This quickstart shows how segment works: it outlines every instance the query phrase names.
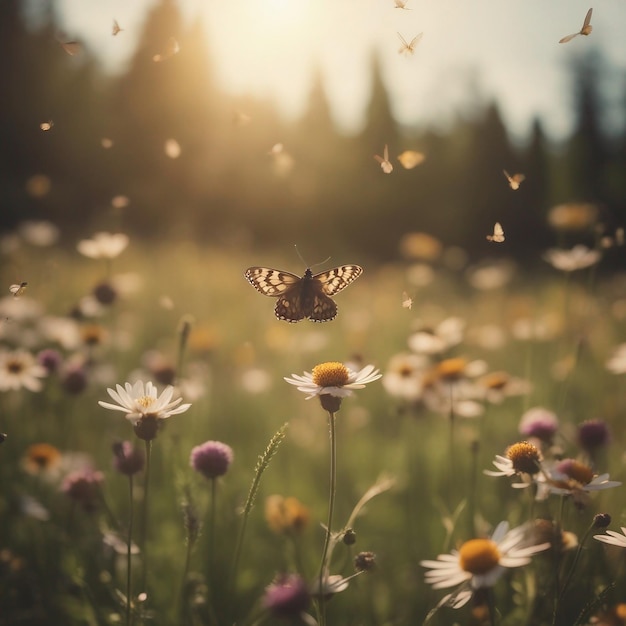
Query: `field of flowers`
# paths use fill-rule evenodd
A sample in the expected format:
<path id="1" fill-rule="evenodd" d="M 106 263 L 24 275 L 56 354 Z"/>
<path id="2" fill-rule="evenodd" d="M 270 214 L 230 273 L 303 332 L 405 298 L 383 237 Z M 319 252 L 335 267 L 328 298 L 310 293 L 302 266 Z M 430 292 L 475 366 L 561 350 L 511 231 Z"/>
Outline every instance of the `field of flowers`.
<path id="1" fill-rule="evenodd" d="M 1 241 L 3 296 L 0 300 L 0 624 L 244 625 L 282 623 L 355 625 L 474 624 L 616 625 L 626 623 L 625 389 L 626 277 L 603 271 L 603 250 L 580 247 L 548 251 L 536 272 L 528 274 L 504 257 L 470 265 L 461 253 L 423 234 L 408 234 L 402 243 L 403 261 L 370 267 L 364 258 L 333 258 L 332 264 L 359 263 L 364 274 L 336 298 L 340 313 L 330 322 L 288 324 L 273 317 L 274 300 L 257 293 L 244 279 L 246 267 L 259 265 L 305 272 L 291 249 L 272 259 L 242 250 L 202 249 L 186 242 L 154 245 L 100 232 L 85 241 L 57 243 L 52 225 L 32 222 Z"/>

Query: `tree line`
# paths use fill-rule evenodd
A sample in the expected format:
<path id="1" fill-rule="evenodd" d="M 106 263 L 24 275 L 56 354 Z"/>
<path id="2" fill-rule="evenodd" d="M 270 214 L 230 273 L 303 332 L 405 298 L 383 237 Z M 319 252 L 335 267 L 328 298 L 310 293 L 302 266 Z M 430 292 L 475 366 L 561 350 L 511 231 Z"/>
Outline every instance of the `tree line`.
<path id="1" fill-rule="evenodd" d="M 497 220 L 505 225 L 508 251 L 522 257 L 554 244 L 556 236 L 545 226 L 549 207 L 562 202 L 591 202 L 599 207 L 600 218 L 610 229 L 623 224 L 626 207 L 626 133 L 612 133 L 602 126 L 605 113 L 600 84 L 605 73 L 613 70 L 593 51 L 571 66 L 572 101 L 577 120 L 571 137 L 557 145 L 548 139 L 537 117 L 524 143 L 512 142 L 495 100 L 475 103 L 444 131 L 421 125 L 406 128 L 395 121 L 376 54 L 371 55 L 372 86 L 365 124 L 359 133 L 347 137 L 334 127 L 320 73 L 314 74 L 307 110 L 297 122 L 286 123 L 268 102 L 223 94 L 214 80 L 205 32 L 200 19 L 185 27 L 175 0 L 160 0 L 149 12 L 136 50 L 125 74 L 107 76 L 86 46 L 72 56 L 61 46 L 53 9 L 42 9 L 35 22 L 27 17 L 21 0 L 4 0 L 0 5 L 0 173 L 0 230 L 6 231 L 25 219 L 48 219 L 60 225 L 66 237 L 86 235 L 94 228 L 125 231 L 139 237 L 188 237 L 221 245 L 270 246 L 322 241 L 327 248 L 354 251 L 379 260 L 395 257 L 399 238 L 409 231 L 426 231 L 477 254 L 486 249 L 486 236 Z M 405 148 L 420 151 L 427 157 L 417 168 L 406 171 L 394 157 Z M 395 171 L 385 176 L 372 157 L 389 144 Z M 512 193 L 501 170 L 525 173 L 525 182 Z M 152 58 L 158 49 L 172 54 L 158 63 Z M 39 125 L 49 120 L 54 125 L 46 132 Z M 181 52 L 170 50 L 175 40 Z"/>

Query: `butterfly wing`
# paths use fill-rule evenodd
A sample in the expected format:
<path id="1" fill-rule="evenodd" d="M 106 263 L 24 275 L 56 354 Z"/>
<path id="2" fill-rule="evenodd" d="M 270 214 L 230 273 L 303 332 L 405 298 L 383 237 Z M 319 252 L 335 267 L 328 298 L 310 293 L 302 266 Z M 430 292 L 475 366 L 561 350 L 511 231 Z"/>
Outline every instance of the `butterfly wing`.
<path id="1" fill-rule="evenodd" d="M 504 242 L 505 238 L 503 229 L 500 223 L 496 222 L 494 228 L 493 235 L 488 235 L 486 240 L 499 243 Z"/>
<path id="2" fill-rule="evenodd" d="M 302 287 L 298 289 L 294 289 L 279 297 L 274 310 L 276 317 L 280 320 L 286 321 L 290 323 L 294 323 L 302 320 L 310 316 L 312 309 L 311 305 L 307 304 L 307 300 L 304 296 Z"/>
<path id="3" fill-rule="evenodd" d="M 361 275 L 364 269 L 357 265 L 343 265 L 315 275 L 311 280 L 318 281 L 321 285 L 321 292 L 327 296 L 333 296 L 344 289 Z"/>
<path id="4" fill-rule="evenodd" d="M 566 43 L 570 41 L 574 38 L 580 34 L 580 32 L 577 32 L 562 38 L 563 39 L 559 40 L 559 43 Z"/>
<path id="5" fill-rule="evenodd" d="M 312 310 L 308 318 L 316 322 L 322 322 L 329 321 L 335 318 L 337 314 L 337 304 L 329 297 L 320 292 L 314 295 Z"/>
<path id="6" fill-rule="evenodd" d="M 401 54 L 409 50 L 409 46 L 405 39 L 403 37 L 398 31 L 397 35 L 401 42 L 401 45 L 398 51 L 398 54 Z"/>
<path id="7" fill-rule="evenodd" d="M 411 50 L 413 50 L 415 46 L 419 43 L 423 35 L 423 32 L 415 36 L 412 40 L 409 47 L 410 47 Z"/>
<path id="8" fill-rule="evenodd" d="M 272 297 L 276 297 L 280 296 L 288 291 L 302 279 L 296 275 L 291 273 L 264 267 L 256 267 L 254 266 L 247 269 L 244 274 L 249 283 L 258 291 L 264 295 Z"/>
<path id="9" fill-rule="evenodd" d="M 583 26 L 581 30 L 581 33 L 585 33 L 586 35 L 585 31 L 589 28 L 589 32 L 591 32 L 590 25 L 591 18 L 592 16 L 593 8 L 590 8 L 588 11 L 584 20 Z"/>
<path id="10" fill-rule="evenodd" d="M 81 43 L 74 41 L 69 41 L 67 42 L 61 42 L 61 46 L 68 55 L 73 56 L 78 55 L 81 50 Z"/>

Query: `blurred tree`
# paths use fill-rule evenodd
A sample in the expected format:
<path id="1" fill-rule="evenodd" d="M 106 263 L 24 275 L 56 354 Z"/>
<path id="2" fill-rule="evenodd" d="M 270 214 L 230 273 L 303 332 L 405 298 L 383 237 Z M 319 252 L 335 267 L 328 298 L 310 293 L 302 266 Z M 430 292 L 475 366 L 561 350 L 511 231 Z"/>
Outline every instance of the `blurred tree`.
<path id="1" fill-rule="evenodd" d="M 0 194 L 2 226 L 6 228 L 23 219 L 42 217 L 67 223 L 67 231 L 76 225 L 76 215 L 88 217 L 90 208 L 102 200 L 103 187 L 100 179 L 94 175 L 98 165 L 85 155 L 92 155 L 96 142 L 96 127 L 103 114 L 100 104 L 100 76 L 88 50 L 83 45 L 73 57 L 61 47 L 62 36 L 56 33 L 53 12 L 49 6 L 32 7 L 27 17 L 22 10 L 23 4 L 17 0 L 7 0 L 0 3 L 0 94 L 0 134 L 3 139 L 0 149 Z M 39 126 L 44 122 L 53 124 L 46 132 Z"/>
<path id="2" fill-rule="evenodd" d="M 24 55 L 28 48 L 29 40 L 18 0 L 6 0 L 0 4 L 0 93 L 5 94 L 0 99 L 0 135 L 3 139 L 0 149 L 0 225 L 4 228 L 13 226 L 18 220 L 22 212 L 30 212 L 25 205 L 30 204 L 24 188 L 25 181 L 32 164 L 32 156 L 27 148 L 25 132 L 29 131 L 27 135 L 31 142 L 35 139 L 38 128 L 35 123 L 31 129 L 24 115 L 25 110 L 22 99 L 25 94 L 23 84 L 19 77 L 29 70 L 24 60 Z"/>
<path id="3" fill-rule="evenodd" d="M 379 57 L 375 53 L 371 55 L 370 68 L 371 95 L 367 109 L 365 124 L 360 136 L 363 148 L 370 152 L 381 154 L 386 143 L 391 151 L 398 151 L 399 130 L 392 112 L 391 101 L 384 80 Z"/>
<path id="4" fill-rule="evenodd" d="M 521 218 L 516 221 L 518 248 L 535 252 L 548 246 L 552 241 L 549 231 L 546 227 L 547 211 L 555 199 L 553 187 L 551 183 L 553 167 L 550 150 L 540 119 L 536 117 L 532 123 L 529 142 L 524 152 L 522 170 L 526 178 L 520 188 L 519 197 L 521 201 L 519 208 Z"/>
<path id="5" fill-rule="evenodd" d="M 340 142 L 332 119 L 321 72 L 318 67 L 313 73 L 312 84 L 309 96 L 307 109 L 289 134 L 288 145 L 293 152 L 296 164 L 294 171 L 296 190 L 300 199 L 299 205 L 305 210 L 307 216 L 313 213 L 319 205 L 334 204 L 338 174 L 338 170 L 343 169 L 341 156 L 339 152 Z"/>
<path id="6" fill-rule="evenodd" d="M 606 170 L 609 159 L 609 147 L 602 128 L 603 110 L 600 94 L 601 69 L 603 61 L 596 51 L 575 60 L 571 68 L 576 123 L 574 132 L 568 143 L 566 163 L 570 174 L 569 187 L 574 198 L 604 204 L 608 200 L 606 184 Z"/>
<path id="7" fill-rule="evenodd" d="M 389 95 L 384 82 L 378 54 L 373 53 L 370 61 L 371 91 L 363 130 L 349 144 L 351 169 L 347 171 L 345 201 L 338 219 L 338 229 L 340 233 L 351 234 L 348 240 L 353 240 L 354 245 L 363 249 L 372 256 L 386 257 L 395 250 L 398 236 L 403 226 L 397 218 L 398 207 L 405 206 L 405 189 L 398 187 L 397 172 L 385 174 L 374 158 L 375 154 L 383 157 L 384 145 L 388 146 L 390 160 L 396 168 L 395 156 L 398 152 L 400 132 L 392 112 Z"/>
<path id="8" fill-rule="evenodd" d="M 495 221 L 501 222 L 506 229 L 516 221 L 515 206 L 518 200 L 515 194 L 519 194 L 521 189 L 515 192 L 510 189 L 503 173 L 504 168 L 511 174 L 521 171 L 519 160 L 512 147 L 497 104 L 492 100 L 484 109 L 473 124 L 467 152 L 464 156 L 462 167 L 455 180 L 460 189 L 465 204 L 463 213 L 457 223 L 462 229 L 467 245 L 481 249 L 486 241 L 486 236 L 493 228 Z M 512 236 L 510 240 L 515 241 L 514 228 L 510 228 Z"/>
<path id="9" fill-rule="evenodd" d="M 148 14 L 140 41 L 127 73 L 118 79 L 112 97 L 112 111 L 119 157 L 118 166 L 134 204 L 133 211 L 128 214 L 129 224 L 145 234 L 157 231 L 162 233 L 180 220 L 181 214 L 192 222 L 198 223 L 197 215 L 208 188 L 215 183 L 218 173 L 215 163 L 221 158 L 219 143 L 216 138 L 217 116 L 219 98 L 214 85 L 203 25 L 199 18 L 189 29 L 184 29 L 178 5 L 174 0 L 161 0 Z"/>
<path id="10" fill-rule="evenodd" d="M 356 174 L 351 140 L 339 135 L 333 121 L 321 72 L 319 68 L 314 71 L 307 109 L 296 125 L 291 130 L 289 144 L 293 149 L 295 164 L 291 185 L 294 210 L 298 213 L 300 221 L 305 224 L 308 236 L 324 242 L 322 246 L 311 246 L 310 254 L 331 254 L 336 242 L 353 238 L 344 231 L 339 233 L 336 222 L 334 228 L 329 230 L 326 220 L 319 218 L 322 214 L 336 216 L 351 210 L 354 201 L 351 191 Z"/>

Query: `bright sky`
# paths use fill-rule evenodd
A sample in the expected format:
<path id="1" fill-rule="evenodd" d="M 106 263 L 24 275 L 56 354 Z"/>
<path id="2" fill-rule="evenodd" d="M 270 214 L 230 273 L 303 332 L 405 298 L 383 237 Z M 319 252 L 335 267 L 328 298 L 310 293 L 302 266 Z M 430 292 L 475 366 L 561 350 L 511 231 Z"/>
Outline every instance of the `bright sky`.
<path id="1" fill-rule="evenodd" d="M 445 121 L 473 97 L 496 95 L 507 122 L 516 133 L 525 133 L 534 114 L 541 116 L 551 134 L 559 138 L 569 131 L 571 121 L 568 60 L 594 48 L 621 71 L 610 78 L 614 103 L 626 93 L 626 1 L 604 0 L 594 8 L 591 36 L 578 36 L 568 43 L 558 44 L 560 38 L 580 30 L 591 0 L 408 0 L 405 11 L 394 7 L 394 0 L 178 0 L 187 20 L 201 14 L 205 22 L 217 78 L 224 89 L 234 94 L 251 94 L 273 99 L 284 113 L 293 118 L 304 111 L 310 87 L 311 67 L 321 67 L 335 119 L 347 131 L 358 131 L 369 97 L 369 67 L 372 51 L 380 52 L 385 80 L 397 118 L 403 123 L 423 125 L 431 121 Z M 130 57 L 147 10 L 156 0 L 55 0 L 64 28 L 70 36 L 84 38 L 108 68 L 118 70 Z M 425 33 L 412 56 L 399 55 L 398 31 L 408 42 L 420 32 Z M 125 30 L 116 37 L 110 35 L 114 17 Z"/>

